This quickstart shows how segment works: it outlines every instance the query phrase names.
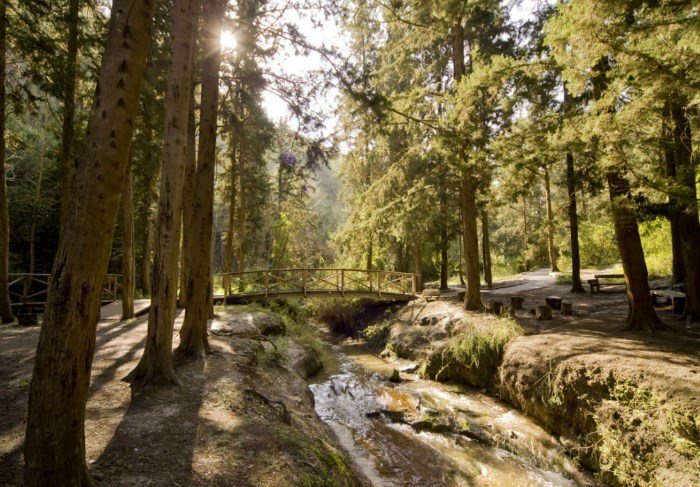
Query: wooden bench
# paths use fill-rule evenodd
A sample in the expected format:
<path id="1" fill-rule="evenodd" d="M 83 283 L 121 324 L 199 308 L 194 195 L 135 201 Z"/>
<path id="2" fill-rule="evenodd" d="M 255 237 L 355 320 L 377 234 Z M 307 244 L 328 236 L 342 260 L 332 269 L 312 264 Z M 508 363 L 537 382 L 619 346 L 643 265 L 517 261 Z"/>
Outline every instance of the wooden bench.
<path id="1" fill-rule="evenodd" d="M 669 301 L 672 306 L 672 312 L 681 314 L 685 311 L 686 297 L 684 292 L 669 290 L 652 290 L 651 295 L 654 301 L 654 305 L 658 305 L 658 298 L 664 298 L 664 302 L 668 305 Z"/>
<path id="2" fill-rule="evenodd" d="M 601 283 L 600 282 L 601 279 L 605 280 L 606 279 L 623 279 L 625 278 L 624 274 L 596 274 L 593 279 L 588 279 L 588 283 L 590 287 L 591 295 L 597 291 L 599 292 Z"/>

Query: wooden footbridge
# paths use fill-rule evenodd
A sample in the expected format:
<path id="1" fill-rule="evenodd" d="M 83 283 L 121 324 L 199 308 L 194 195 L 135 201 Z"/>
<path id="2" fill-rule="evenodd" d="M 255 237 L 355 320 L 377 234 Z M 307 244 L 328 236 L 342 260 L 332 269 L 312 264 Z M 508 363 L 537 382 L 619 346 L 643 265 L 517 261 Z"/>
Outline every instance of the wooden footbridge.
<path id="1" fill-rule="evenodd" d="M 376 270 L 347 269 L 337 268 L 295 268 L 289 269 L 260 270 L 216 275 L 215 288 L 223 289 L 223 295 L 214 296 L 220 302 L 233 303 L 248 300 L 296 297 L 364 297 L 395 301 L 407 301 L 416 298 L 418 274 Z"/>
<path id="2" fill-rule="evenodd" d="M 219 303 L 232 303 L 255 300 L 296 297 L 365 297 L 393 301 L 408 301 L 416 297 L 418 274 L 376 270 L 347 269 L 335 268 L 294 268 L 292 269 L 273 269 L 217 274 L 214 278 L 214 287 L 217 291 L 214 300 Z M 9 289 L 13 309 L 17 317 L 34 320 L 35 315 L 43 313 L 51 280 L 51 274 L 10 274 Z M 119 299 L 121 290 L 121 276 L 117 274 L 108 274 L 105 279 L 102 296 L 103 306 Z"/>

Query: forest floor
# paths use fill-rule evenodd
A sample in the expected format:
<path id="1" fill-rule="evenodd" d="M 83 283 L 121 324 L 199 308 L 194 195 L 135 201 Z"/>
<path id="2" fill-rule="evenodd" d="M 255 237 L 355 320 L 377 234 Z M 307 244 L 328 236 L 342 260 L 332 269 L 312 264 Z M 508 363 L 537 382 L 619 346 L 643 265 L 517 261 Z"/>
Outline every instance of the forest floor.
<path id="1" fill-rule="evenodd" d="M 87 462 L 98 486 L 236 486 L 357 485 L 364 483 L 354 474 L 345 455 L 337 449 L 330 433 L 316 416 L 305 376 L 309 349 L 292 340 L 275 339 L 278 351 L 273 350 L 246 308 L 230 307 L 216 312 L 220 332 L 209 339 L 214 352 L 205 362 L 184 362 L 175 368 L 184 386 L 134 390 L 122 379 L 136 366 L 144 346 L 147 317 L 128 321 L 104 320 L 99 323 L 86 420 Z M 590 441 L 599 449 L 584 456 L 583 463 L 614 474 L 612 481 L 629 485 L 695 485 L 700 477 L 697 446 L 700 427 L 700 329 L 682 323 L 667 305 L 657 311 L 670 330 L 659 333 L 620 332 L 628 309 L 623 285 L 604 287 L 599 294 L 569 295 L 569 286 L 547 282 L 536 288 L 503 287 L 484 295 L 484 301 L 507 301 L 512 293 L 525 297 L 525 305 L 515 316 L 525 333 L 509 343 L 500 372 L 503 397 L 576 445 L 581 448 L 583 425 L 566 425 L 567 417 L 573 424 L 580 409 L 583 424 L 595 415 Z M 26 419 L 26 403 L 39 327 L 0 326 L 0 485 L 22 486 L 22 451 Z M 551 321 L 539 321 L 528 311 L 552 294 L 573 302 L 574 316 L 555 315 Z M 410 304 L 421 307 L 423 315 L 439 316 L 464 314 L 456 297 L 449 294 L 437 301 Z M 589 388 L 597 376 L 606 384 L 606 395 L 591 413 L 592 390 L 574 390 L 574 398 L 566 391 L 582 382 L 574 372 L 584 373 Z M 628 409 L 612 410 L 611 394 L 617 399 Z M 619 390 L 619 384 L 635 386 L 631 393 Z"/>

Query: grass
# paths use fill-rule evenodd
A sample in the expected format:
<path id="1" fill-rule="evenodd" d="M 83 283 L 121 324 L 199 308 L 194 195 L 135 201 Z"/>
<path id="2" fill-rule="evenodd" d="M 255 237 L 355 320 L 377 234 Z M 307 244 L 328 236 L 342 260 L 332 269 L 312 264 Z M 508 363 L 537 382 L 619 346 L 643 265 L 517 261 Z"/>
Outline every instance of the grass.
<path id="1" fill-rule="evenodd" d="M 522 329 L 514 320 L 506 318 L 492 318 L 473 318 L 470 326 L 465 332 L 455 336 L 443 347 L 433 352 L 421 365 L 419 372 L 422 377 L 438 380 L 458 380 L 477 387 L 484 387 L 488 385 L 495 374 L 501 360 L 506 344 L 511 340 L 522 333 Z"/>

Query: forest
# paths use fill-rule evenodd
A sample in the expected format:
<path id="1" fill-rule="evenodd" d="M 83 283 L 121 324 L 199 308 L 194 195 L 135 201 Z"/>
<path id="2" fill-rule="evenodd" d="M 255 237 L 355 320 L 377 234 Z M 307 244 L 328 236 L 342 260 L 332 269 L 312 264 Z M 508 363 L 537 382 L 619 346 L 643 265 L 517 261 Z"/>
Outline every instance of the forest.
<path id="1" fill-rule="evenodd" d="M 138 387 L 183 384 L 172 362 L 177 359 L 205 359 L 210 353 L 208 326 L 215 297 L 231 286 L 231 274 L 254 270 L 343 268 L 418 274 L 415 290 L 464 288 L 463 311 L 487 311 L 486 292 L 519 273 L 548 268 L 573 295 L 587 293 L 585 269 L 605 269 L 625 275 L 625 331 L 657 334 L 672 329 L 656 310 L 650 280 L 681 286 L 686 300 L 681 322 L 693 327 L 700 319 L 700 220 L 698 213 L 698 130 L 700 95 L 700 7 L 692 0 L 331 0 L 114 0 L 0 1 L 0 315 L 8 325 L 16 320 L 10 288 L 14 275 L 47 275 L 48 289 L 29 392 L 24 456 L 26 485 L 51 485 L 59 477 L 68 485 L 92 485 L 86 462 L 84 423 L 105 275 L 119 274 L 123 319 L 134 319 L 134 299 L 151 299 L 144 351 L 127 380 Z M 180 308 L 187 310 L 173 351 L 173 329 Z"/>

